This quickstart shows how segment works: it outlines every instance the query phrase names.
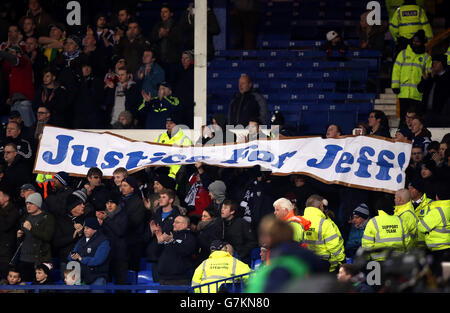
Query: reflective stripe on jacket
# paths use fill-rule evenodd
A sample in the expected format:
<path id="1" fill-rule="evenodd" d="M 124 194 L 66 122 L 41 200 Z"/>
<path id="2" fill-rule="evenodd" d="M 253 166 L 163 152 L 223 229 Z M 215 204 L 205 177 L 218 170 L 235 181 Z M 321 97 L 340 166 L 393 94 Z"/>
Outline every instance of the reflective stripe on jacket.
<path id="1" fill-rule="evenodd" d="M 433 34 L 431 26 L 427 18 L 426 13 L 424 9 L 417 5 L 401 5 L 395 12 L 390 20 L 389 29 L 395 41 L 400 37 L 403 37 L 407 39 L 411 39 L 415 33 L 419 30 L 423 29 L 426 37 L 429 41 L 433 38 Z"/>
<path id="2" fill-rule="evenodd" d="M 429 54 L 425 53 L 421 54 L 415 54 L 409 44 L 406 49 L 402 50 L 397 56 L 396 60 L 393 67 L 391 86 L 392 89 L 399 88 L 400 92 L 397 98 L 404 98 L 413 99 L 418 101 L 422 101 L 422 93 L 418 92 L 417 86 L 420 82 L 422 78 L 422 74 L 423 70 L 431 70 L 432 60 Z"/>
<path id="3" fill-rule="evenodd" d="M 383 211 L 379 210 L 378 215 L 370 219 L 365 229 L 362 239 L 362 248 L 367 250 L 388 249 L 393 249 L 394 251 L 403 253 L 406 249 L 405 240 L 405 232 L 403 223 L 400 217 L 392 215 L 389 215 Z M 382 251 L 374 251 L 370 256 L 372 260 L 381 261 L 385 260 L 386 256 L 386 253 Z"/>
<path id="4" fill-rule="evenodd" d="M 307 231 L 305 231 L 304 242 L 308 245 L 307 248 L 315 253 L 320 259 L 327 260 L 330 264 L 330 272 L 334 271 L 345 260 L 344 245 L 344 241 L 338 228 L 332 220 L 326 217 L 324 213 L 319 208 L 311 207 L 305 208 L 303 217 L 312 223 Z"/>
<path id="5" fill-rule="evenodd" d="M 422 219 L 418 225 L 418 230 L 420 233 L 424 233 L 425 239 L 426 244 L 429 249 L 433 251 L 441 250 L 450 248 L 450 200 L 441 200 L 439 201 L 435 201 L 430 204 L 430 210 L 428 214 Z"/>
<path id="6" fill-rule="evenodd" d="M 418 234 L 417 230 L 417 226 L 419 222 L 419 220 L 415 214 L 413 206 L 411 200 L 407 203 L 402 205 L 395 206 L 394 215 L 399 217 L 402 221 L 405 228 L 405 244 L 407 249 L 409 250 L 415 247 L 416 245 Z"/>

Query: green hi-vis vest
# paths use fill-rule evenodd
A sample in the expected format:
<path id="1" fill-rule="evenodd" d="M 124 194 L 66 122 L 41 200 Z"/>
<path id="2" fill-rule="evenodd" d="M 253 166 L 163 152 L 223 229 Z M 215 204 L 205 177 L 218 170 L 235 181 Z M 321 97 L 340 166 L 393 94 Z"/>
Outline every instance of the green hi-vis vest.
<path id="1" fill-rule="evenodd" d="M 433 37 L 433 34 L 431 26 L 427 18 L 425 10 L 421 7 L 417 5 L 403 5 L 396 9 L 395 13 L 393 14 L 389 24 L 389 29 L 395 41 L 400 37 L 403 37 L 407 39 L 411 39 L 415 33 L 419 30 L 424 30 L 426 38 L 430 41 Z"/>

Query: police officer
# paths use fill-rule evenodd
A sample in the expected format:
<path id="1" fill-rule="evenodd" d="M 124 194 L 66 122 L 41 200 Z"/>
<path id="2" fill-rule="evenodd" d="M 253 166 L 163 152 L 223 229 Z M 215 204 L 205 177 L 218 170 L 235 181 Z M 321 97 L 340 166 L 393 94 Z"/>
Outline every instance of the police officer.
<path id="1" fill-rule="evenodd" d="M 305 243 L 307 244 L 307 248 L 315 253 L 320 258 L 329 262 L 330 266 L 329 271 L 331 272 L 336 271 L 345 259 L 344 246 L 344 241 L 338 228 L 334 222 L 329 218 L 325 214 L 328 201 L 321 196 L 316 194 L 314 194 L 307 199 L 303 217 L 311 222 L 311 225 L 305 233 Z"/>
<path id="2" fill-rule="evenodd" d="M 406 251 L 405 235 L 406 235 L 404 226 L 401 218 L 397 216 L 387 214 L 387 213 L 379 209 L 378 215 L 369 220 L 364 232 L 362 239 L 362 248 L 368 250 L 375 250 L 370 255 L 370 259 L 377 261 L 384 261 L 386 258 L 386 251 L 382 251 L 385 249 L 391 249 L 398 253 L 402 253 Z"/>
<path id="3" fill-rule="evenodd" d="M 425 216 L 429 210 L 429 205 L 433 200 L 427 197 L 426 193 L 424 191 L 425 186 L 424 185 L 423 180 L 419 178 L 414 178 L 408 185 L 408 189 L 410 192 L 413 208 L 414 206 L 415 213 L 419 220 Z"/>
<path id="4" fill-rule="evenodd" d="M 422 94 L 418 91 L 417 87 L 422 78 L 423 72 L 430 71 L 431 70 L 432 60 L 431 56 L 425 51 L 425 46 L 426 40 L 424 30 L 419 30 L 413 37 L 409 45 L 397 55 L 397 57 L 393 67 L 392 76 L 391 87 L 394 93 L 398 95 L 400 106 L 400 113 L 401 119 L 400 126 L 403 126 L 404 122 L 404 117 L 408 108 L 413 105 L 419 108 L 419 113 L 423 113 Z"/>
<path id="5" fill-rule="evenodd" d="M 250 267 L 246 264 L 233 257 L 227 249 L 229 245 L 225 242 L 218 240 L 214 240 L 211 244 L 210 248 L 211 252 L 210 256 L 197 267 L 192 278 L 192 287 L 198 286 L 227 278 L 244 274 L 251 272 Z M 223 282 L 219 284 L 213 284 L 206 286 L 194 289 L 196 293 L 204 292 L 213 293 L 217 292 L 217 289 Z M 245 275 L 242 279 L 246 280 Z"/>
<path id="6" fill-rule="evenodd" d="M 427 18 L 425 10 L 417 4 L 415 0 L 405 0 L 404 4 L 398 7 L 390 19 L 389 28 L 392 35 L 396 43 L 396 51 L 398 52 L 406 48 L 408 42 L 418 30 L 423 30 L 427 39 L 432 40 L 433 36 L 432 30 Z"/>
<path id="7" fill-rule="evenodd" d="M 310 228 L 311 222 L 307 220 L 300 216 L 295 216 L 294 212 L 294 208 L 292 202 L 285 198 L 280 198 L 273 203 L 274 211 L 274 215 L 280 220 L 288 222 L 292 227 L 294 231 L 294 240 L 298 242 L 303 242 L 304 238 L 304 232 Z"/>
<path id="8" fill-rule="evenodd" d="M 442 274 L 441 262 L 450 261 L 450 186 L 443 184 L 437 188 L 436 195 L 436 200 L 430 204 L 430 210 L 420 222 L 418 225 L 418 231 L 424 235 L 427 248 L 430 250 L 433 257 L 433 263 L 431 266 L 433 272 L 438 276 Z"/>
<path id="9" fill-rule="evenodd" d="M 169 145 L 184 146 L 188 146 L 193 144 L 189 137 L 185 135 L 182 129 L 177 126 L 177 119 L 174 115 L 166 118 L 166 127 L 167 131 L 159 135 L 155 142 Z M 170 170 L 169 177 L 175 178 L 177 173 L 181 166 L 179 165 L 169 165 Z"/>

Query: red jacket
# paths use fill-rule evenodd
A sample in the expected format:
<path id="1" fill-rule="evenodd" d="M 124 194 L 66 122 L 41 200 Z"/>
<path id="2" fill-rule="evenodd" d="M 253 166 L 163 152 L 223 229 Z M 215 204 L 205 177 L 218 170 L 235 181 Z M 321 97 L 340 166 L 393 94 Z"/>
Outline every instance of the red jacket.
<path id="1" fill-rule="evenodd" d="M 32 65 L 29 59 L 24 56 L 20 56 L 18 65 L 14 66 L 4 61 L 4 68 L 9 74 L 9 97 L 12 98 L 13 93 L 20 93 L 27 97 L 28 100 L 33 101 L 35 92 L 34 88 L 33 79 L 33 72 Z"/>
<path id="2" fill-rule="evenodd" d="M 204 209 L 208 207 L 212 201 L 206 188 L 200 185 L 195 196 L 195 210 L 190 212 L 188 215 L 199 215 L 201 218 Z M 192 186 L 196 181 L 196 175 L 192 175 L 190 179 L 190 185 Z"/>

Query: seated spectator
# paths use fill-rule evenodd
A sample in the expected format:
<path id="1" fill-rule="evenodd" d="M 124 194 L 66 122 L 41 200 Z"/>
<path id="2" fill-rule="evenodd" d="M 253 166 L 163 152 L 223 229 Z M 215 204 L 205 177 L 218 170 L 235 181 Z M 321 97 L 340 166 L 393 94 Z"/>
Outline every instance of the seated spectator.
<path id="1" fill-rule="evenodd" d="M 63 271 L 64 279 L 64 283 L 68 286 L 72 286 L 81 285 L 81 276 L 76 274 L 72 269 L 67 269 Z M 77 292 L 75 291 L 70 291 L 73 292 Z"/>
<path id="2" fill-rule="evenodd" d="M 21 19 L 21 27 L 23 35 L 23 41 L 25 41 L 26 42 L 28 38 L 35 38 L 36 40 L 40 37 L 39 36 L 36 30 L 36 25 L 34 22 L 33 18 L 29 17 L 30 16 L 26 16 Z"/>
<path id="3" fill-rule="evenodd" d="M 197 141 L 196 145 L 212 145 L 228 143 L 232 143 L 236 142 L 236 134 L 228 129 L 227 130 L 226 123 L 227 125 L 226 118 L 223 114 L 215 114 L 211 116 L 211 121 L 210 125 L 202 125 L 202 135 Z"/>
<path id="4" fill-rule="evenodd" d="M 118 55 L 122 56 L 126 59 L 127 63 L 127 67 L 130 73 L 136 73 L 138 70 L 140 61 L 141 61 L 143 53 L 146 48 L 150 46 L 150 42 L 141 34 L 141 28 L 137 21 L 133 20 L 128 23 L 128 29 L 125 36 L 121 38 L 119 42 L 116 42 L 113 48 L 113 55 Z"/>
<path id="5" fill-rule="evenodd" d="M 271 138 L 277 139 L 279 137 L 291 137 L 296 135 L 296 132 L 295 127 L 290 126 L 285 124 L 285 119 L 283 114 L 281 111 L 275 110 L 277 111 L 274 111 L 272 116 L 270 120 L 271 128 Z"/>
<path id="6" fill-rule="evenodd" d="M 333 57 L 333 51 L 337 51 L 342 56 L 346 54 L 348 50 L 348 47 L 344 42 L 340 35 L 336 31 L 332 30 L 333 31 L 329 31 L 326 35 L 326 41 L 323 46 L 323 48 L 326 52 L 326 54 L 328 58 Z"/>
<path id="7" fill-rule="evenodd" d="M 177 124 L 181 124 L 180 122 L 182 115 L 179 99 L 172 94 L 172 86 L 167 82 L 161 82 L 158 86 L 159 90 L 157 96 L 152 96 L 148 93 L 142 90 L 142 96 L 145 101 L 139 108 L 139 114 L 141 122 L 145 129 L 161 129 L 165 128 L 166 118 L 175 116 L 178 121 Z"/>
<path id="8" fill-rule="evenodd" d="M 377 50 L 383 53 L 384 47 L 384 36 L 387 30 L 387 26 L 385 22 L 380 25 L 369 25 L 367 22 L 367 16 L 372 11 L 365 11 L 360 17 L 360 23 L 358 27 L 359 36 L 360 42 L 359 47 L 362 49 Z"/>
<path id="9" fill-rule="evenodd" d="M 450 91 L 448 87 L 450 84 L 450 72 L 447 63 L 447 56 L 443 54 L 433 56 L 432 63 L 431 73 L 427 71 L 423 71 L 422 79 L 418 85 L 417 88 L 419 92 L 423 93 L 422 104 L 426 112 L 425 120 L 429 126 L 438 127 L 446 126 L 450 124 Z"/>
<path id="10" fill-rule="evenodd" d="M 424 146 L 424 150 L 427 151 L 427 147 L 428 145 L 431 141 L 431 133 L 424 125 L 424 120 L 420 117 L 414 117 L 411 122 L 411 131 L 413 135 L 413 140 L 412 138 L 413 145 L 419 144 Z M 425 153 L 426 157 L 427 153 Z"/>
<path id="11" fill-rule="evenodd" d="M 438 179 L 436 169 L 436 165 L 434 161 L 433 160 L 429 160 L 422 163 L 421 167 L 421 171 L 420 173 L 424 183 L 424 193 L 426 193 L 428 197 L 432 198 L 430 199 L 436 199 L 435 198 L 437 187 L 441 182 Z"/>
<path id="12" fill-rule="evenodd" d="M 266 99 L 253 88 L 253 80 L 249 75 L 243 74 L 239 79 L 239 92 L 234 95 L 231 101 L 228 116 L 228 122 L 232 125 L 240 125 L 247 126 L 251 117 L 257 117 L 263 125 L 268 125 L 268 108 Z"/>
<path id="13" fill-rule="evenodd" d="M 7 274 L 7 278 L 0 281 L 0 285 L 26 285 L 26 282 L 23 282 L 22 279 L 21 274 L 15 267 L 11 267 L 8 272 Z M 25 290 L 0 290 L 0 293 L 25 293 Z"/>
<path id="14" fill-rule="evenodd" d="M 259 119 L 254 117 L 251 117 L 247 126 L 248 132 L 247 136 L 245 136 L 245 142 L 247 142 L 257 140 L 266 140 L 271 138 L 263 132 L 260 127 L 261 123 Z"/>
<path id="15" fill-rule="evenodd" d="M 391 138 L 389 129 L 389 125 L 388 120 L 384 112 L 383 112 L 379 110 L 373 110 L 369 115 L 368 122 L 370 129 L 371 127 L 370 135 L 375 135 L 388 138 Z"/>
<path id="16" fill-rule="evenodd" d="M 69 96 L 67 88 L 56 81 L 56 70 L 47 67 L 43 72 L 43 85 L 37 92 L 33 104 L 36 108 L 44 105 L 50 109 L 51 119 L 52 125 L 59 127 L 66 127 L 69 125 L 70 111 L 71 104 L 66 100 Z"/>
<path id="17" fill-rule="evenodd" d="M 107 84 L 105 99 L 107 119 L 108 124 L 112 126 L 118 121 L 119 114 L 125 110 L 130 112 L 136 118 L 138 107 L 141 102 L 141 96 L 137 85 L 132 79 L 130 71 L 126 67 L 122 67 L 118 70 L 119 82 L 115 86 L 112 80 L 107 80 L 106 84 Z"/>
<path id="18" fill-rule="evenodd" d="M 348 222 L 352 224 L 348 239 L 345 244 L 345 253 L 346 257 L 353 258 L 356 252 L 361 245 L 361 239 L 364 233 L 365 228 L 369 219 L 369 209 L 366 204 L 363 203 L 353 210 L 353 218 Z"/>
<path id="19" fill-rule="evenodd" d="M 134 124 L 135 119 L 131 113 L 131 112 L 124 110 L 126 111 L 123 111 L 119 114 L 118 121 L 113 124 L 112 127 L 114 129 L 133 129 L 137 127 Z"/>
<path id="20" fill-rule="evenodd" d="M 165 73 L 161 66 L 154 61 L 156 60 L 155 53 L 149 46 L 143 52 L 142 59 L 142 63 L 138 70 L 136 74 L 137 82 L 148 95 L 152 98 L 158 94 L 160 84 L 165 81 Z"/>
<path id="21" fill-rule="evenodd" d="M 53 20 L 51 16 L 43 9 L 41 5 L 40 0 L 29 0 L 28 3 L 28 9 L 26 13 L 26 16 L 32 17 L 36 25 L 36 29 L 38 34 L 42 36 L 46 33 L 49 26 L 49 25 L 53 23 Z"/>
<path id="22" fill-rule="evenodd" d="M 187 50 L 182 53 L 181 58 L 181 65 L 182 69 L 178 71 L 174 86 L 174 92 L 180 100 L 183 120 L 183 124 L 187 125 L 189 128 L 193 129 L 194 127 L 193 123 L 194 115 L 194 57 L 193 50 Z"/>
<path id="23" fill-rule="evenodd" d="M 257 247 L 257 242 L 255 236 L 251 230 L 250 224 L 242 218 L 236 216 L 238 207 L 234 201 L 230 200 L 224 200 L 221 211 L 221 217 L 223 222 L 224 234 L 224 240 L 232 245 L 235 250 L 239 260 L 250 265 L 250 254 L 253 249 Z"/>
<path id="24" fill-rule="evenodd" d="M 0 58 L 4 59 L 3 66 L 6 70 L 8 75 L 9 93 L 9 98 L 8 103 L 12 104 L 13 96 L 17 93 L 22 95 L 28 100 L 32 101 L 35 93 L 33 81 L 33 70 L 31 62 L 24 52 L 26 47 L 22 50 L 19 46 L 15 45 L 4 50 L 0 50 Z"/>
<path id="25" fill-rule="evenodd" d="M 341 136 L 343 134 L 341 128 L 336 124 L 330 124 L 327 128 L 326 134 L 325 137 L 328 138 L 337 138 Z"/>
<path id="26" fill-rule="evenodd" d="M 196 229 L 198 245 L 198 251 L 197 264 L 201 263 L 204 260 L 209 256 L 209 248 L 211 243 L 215 240 L 219 240 L 222 238 L 223 230 L 223 226 L 219 217 L 218 212 L 207 207 L 202 213 L 201 220 L 198 224 Z"/>
<path id="27" fill-rule="evenodd" d="M 344 283 L 351 284 L 351 289 L 359 293 L 375 293 L 374 289 L 366 283 L 366 278 L 364 274 L 358 270 L 356 266 L 352 264 L 342 264 L 337 275 L 338 282 Z"/>
<path id="28" fill-rule="evenodd" d="M 68 256 L 67 261 L 79 261 L 81 268 L 81 279 L 85 284 L 92 285 L 106 285 L 109 268 L 110 242 L 104 234 L 96 217 L 90 217 L 85 220 L 84 227 L 84 233 Z"/>
<path id="29" fill-rule="evenodd" d="M 410 132 L 405 129 L 407 128 L 398 128 L 396 132 L 394 138 L 395 141 L 404 142 L 413 140 Z"/>

